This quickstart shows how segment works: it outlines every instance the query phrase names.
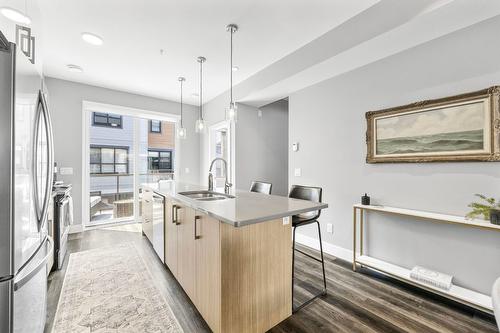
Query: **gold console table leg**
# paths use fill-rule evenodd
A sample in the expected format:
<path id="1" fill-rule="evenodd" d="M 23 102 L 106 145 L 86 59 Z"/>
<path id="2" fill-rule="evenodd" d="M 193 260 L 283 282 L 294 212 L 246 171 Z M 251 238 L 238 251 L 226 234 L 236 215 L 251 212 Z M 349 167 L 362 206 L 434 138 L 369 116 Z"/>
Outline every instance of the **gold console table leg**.
<path id="1" fill-rule="evenodd" d="M 353 209 L 353 267 L 353 271 L 356 271 L 356 241 L 357 227 L 356 218 L 357 210 L 355 206 Z"/>

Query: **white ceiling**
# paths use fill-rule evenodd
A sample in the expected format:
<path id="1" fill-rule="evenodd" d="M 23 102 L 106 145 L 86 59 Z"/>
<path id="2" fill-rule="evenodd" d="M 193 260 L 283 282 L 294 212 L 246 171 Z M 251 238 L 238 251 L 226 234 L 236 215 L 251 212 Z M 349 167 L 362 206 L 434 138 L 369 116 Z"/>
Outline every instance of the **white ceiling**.
<path id="1" fill-rule="evenodd" d="M 340 75 L 401 52 L 495 17 L 500 17 L 500 0 L 418 0 L 383 0 L 339 27 L 335 28 L 320 38 L 263 70 L 235 88 L 234 94 L 236 101 L 259 107 L 317 83 Z M 322 58 L 316 57 L 312 62 L 313 54 L 321 54 Z M 464 39 L 464 46 L 468 42 Z"/>
<path id="2" fill-rule="evenodd" d="M 43 45 L 42 49 L 45 75 L 104 87 L 173 100 L 179 100 L 179 85 L 176 77 L 183 75 L 187 78 L 185 94 L 188 103 L 197 104 L 198 98 L 190 95 L 199 91 L 198 66 L 195 58 L 201 54 L 207 58 L 204 74 L 204 102 L 229 89 L 229 34 L 224 30 L 227 23 L 236 23 L 241 27 L 234 37 L 234 62 L 240 69 L 235 75 L 235 83 L 240 82 L 301 47 L 375 4 L 378 0 L 164 0 L 39 0 L 43 31 Z M 91 32 L 104 38 L 104 45 L 99 47 L 86 44 L 80 37 L 81 32 Z M 66 67 L 67 63 L 83 67 L 85 73 L 70 73 Z M 164 49 L 164 56 L 160 55 L 160 49 Z"/>

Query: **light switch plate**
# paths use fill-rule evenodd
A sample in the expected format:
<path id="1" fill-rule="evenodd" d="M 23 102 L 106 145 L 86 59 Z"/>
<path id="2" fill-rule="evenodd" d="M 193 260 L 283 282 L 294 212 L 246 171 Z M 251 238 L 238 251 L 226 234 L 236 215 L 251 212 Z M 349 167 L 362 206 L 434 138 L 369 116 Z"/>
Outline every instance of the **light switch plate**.
<path id="1" fill-rule="evenodd" d="M 292 145 L 292 150 L 295 152 L 299 151 L 299 144 L 298 142 L 294 142 Z"/>
<path id="2" fill-rule="evenodd" d="M 290 217 L 286 216 L 288 217 L 283 217 L 283 225 L 288 225 L 290 220 Z"/>
<path id="3" fill-rule="evenodd" d="M 185 169 L 185 173 L 188 174 L 189 174 L 190 170 L 190 169 L 186 167 Z"/>
<path id="4" fill-rule="evenodd" d="M 333 233 L 333 224 L 329 223 L 327 225 L 327 232 L 329 233 Z"/>
<path id="5" fill-rule="evenodd" d="M 59 170 L 60 175 L 73 175 L 73 168 L 71 167 L 60 167 Z"/>
<path id="6" fill-rule="evenodd" d="M 300 177 L 301 175 L 301 168 L 295 168 L 295 169 L 294 173 L 295 177 Z"/>

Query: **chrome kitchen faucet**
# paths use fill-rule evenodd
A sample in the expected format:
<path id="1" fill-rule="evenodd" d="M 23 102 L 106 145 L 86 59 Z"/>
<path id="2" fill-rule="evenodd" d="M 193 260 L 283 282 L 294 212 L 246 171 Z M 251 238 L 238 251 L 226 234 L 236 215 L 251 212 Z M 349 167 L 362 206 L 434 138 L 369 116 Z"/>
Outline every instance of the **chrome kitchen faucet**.
<path id="1" fill-rule="evenodd" d="M 225 176 L 225 185 L 224 190 L 225 194 L 229 194 L 230 187 L 232 187 L 232 184 L 228 182 L 228 174 L 227 161 L 222 158 L 215 158 L 211 163 L 209 170 L 208 183 L 208 191 L 212 191 L 214 190 L 212 169 L 215 163 L 215 162 L 219 160 L 223 162 L 224 166 Z"/>

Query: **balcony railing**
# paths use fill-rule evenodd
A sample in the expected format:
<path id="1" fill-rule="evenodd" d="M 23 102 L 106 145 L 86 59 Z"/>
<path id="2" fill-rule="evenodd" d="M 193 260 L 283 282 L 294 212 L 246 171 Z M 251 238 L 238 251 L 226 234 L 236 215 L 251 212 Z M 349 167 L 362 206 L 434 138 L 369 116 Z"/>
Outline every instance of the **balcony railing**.
<path id="1" fill-rule="evenodd" d="M 90 174 L 90 214 L 91 222 L 101 223 L 113 220 L 120 220 L 133 218 L 134 196 L 134 178 L 135 174 Z M 149 172 L 149 173 L 139 173 L 139 183 L 151 183 L 158 182 L 162 180 L 170 180 L 174 179 L 174 172 Z"/>

